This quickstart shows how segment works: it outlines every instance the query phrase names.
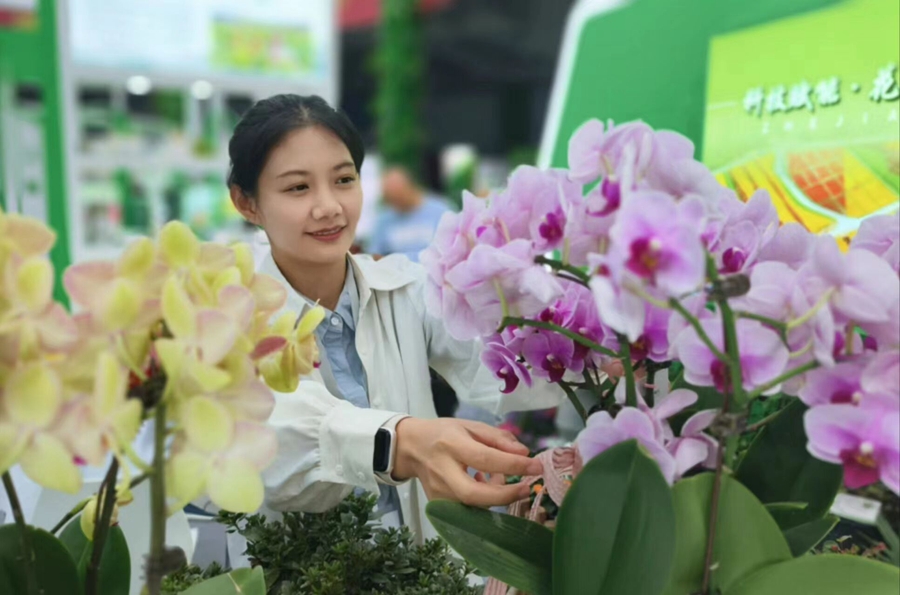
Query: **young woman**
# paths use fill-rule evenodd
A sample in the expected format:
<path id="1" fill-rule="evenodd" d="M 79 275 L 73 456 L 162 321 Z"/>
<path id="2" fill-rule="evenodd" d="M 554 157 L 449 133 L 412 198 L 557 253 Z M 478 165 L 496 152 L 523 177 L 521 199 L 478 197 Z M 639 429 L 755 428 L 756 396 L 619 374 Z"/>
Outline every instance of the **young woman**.
<path id="1" fill-rule="evenodd" d="M 361 138 L 349 119 L 318 97 L 280 95 L 258 102 L 240 121 L 229 144 L 231 171 L 228 181 L 233 202 L 246 219 L 264 229 L 272 249 L 259 268 L 282 282 L 288 290 L 287 310 L 301 314 L 316 301 L 327 309 L 327 316 L 316 332 L 323 364 L 291 394 L 278 394 L 270 422 L 278 431 L 279 456 L 266 473 L 267 505 L 276 510 L 322 511 L 336 505 L 356 487 L 379 493 L 379 509 L 408 525 L 420 540 L 435 535 L 423 512 L 427 499 L 445 498 L 483 507 L 506 504 L 525 496 L 527 488 L 503 485 L 502 476 L 538 473 L 541 466 L 527 456 L 527 449 L 510 434 L 484 424 L 436 416 L 430 385 L 430 366 L 442 375 L 462 399 L 497 412 L 555 406 L 561 398 L 549 385 L 500 397 L 500 383 L 481 365 L 479 343 L 454 341 L 440 321 L 427 314 L 424 299 L 424 270 L 401 255 L 377 260 L 348 254 L 363 203 L 359 175 L 364 155 Z"/>

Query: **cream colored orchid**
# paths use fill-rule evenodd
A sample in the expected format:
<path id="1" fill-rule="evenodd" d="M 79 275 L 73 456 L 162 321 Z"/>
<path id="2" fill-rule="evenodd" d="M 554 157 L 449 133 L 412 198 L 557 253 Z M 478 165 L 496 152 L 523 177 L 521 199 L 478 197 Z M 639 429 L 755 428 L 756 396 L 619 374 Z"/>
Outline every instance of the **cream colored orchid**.
<path id="1" fill-rule="evenodd" d="M 96 525 L 95 521 L 98 515 L 98 509 L 100 505 L 100 497 L 96 495 L 89 499 L 82 510 L 80 517 L 80 528 L 88 541 L 93 541 L 95 527 Z M 119 506 L 120 502 L 118 496 L 113 505 L 112 515 L 110 519 L 110 526 L 115 526 L 118 522 Z"/>
<path id="2" fill-rule="evenodd" d="M 175 500 L 169 510 L 177 510 L 206 492 L 216 505 L 226 510 L 237 512 L 255 512 L 263 502 L 264 490 L 260 472 L 272 462 L 277 450 L 277 441 L 273 429 L 263 424 L 248 422 L 229 423 L 230 416 L 223 406 L 211 400 L 197 399 L 185 414 L 185 431 L 176 436 L 166 468 L 167 495 Z"/>
<path id="3" fill-rule="evenodd" d="M 296 324 L 293 313 L 284 313 L 275 321 L 270 330 L 272 335 L 284 338 L 288 344 L 278 353 L 264 357 L 259 364 L 259 370 L 269 387 L 277 391 L 286 393 L 293 392 L 298 386 L 300 377 L 309 374 L 317 364 L 319 355 L 314 332 L 325 316 L 325 311 L 320 305 L 309 309 Z"/>
<path id="4" fill-rule="evenodd" d="M 42 362 L 33 362 L 15 369 L 0 389 L 0 473 L 5 472 L 16 463 L 20 464 L 22 469 L 33 481 L 47 488 L 68 493 L 76 493 L 81 488 L 82 476 L 75 462 L 73 453 L 59 434 L 60 415 L 63 410 L 64 396 L 62 383 L 52 367 Z"/>
<path id="5" fill-rule="evenodd" d="M 196 307 L 177 277 L 173 276 L 167 280 L 163 290 L 162 307 L 165 323 L 174 338 L 156 340 L 155 347 L 157 354 L 169 378 L 169 385 L 176 395 L 187 396 L 217 391 L 227 386 L 231 379 L 230 373 L 217 366 L 232 350 L 238 337 L 238 323 L 222 311 Z"/>
<path id="6" fill-rule="evenodd" d="M 143 420 L 142 404 L 139 400 L 127 398 L 128 373 L 111 352 L 101 352 L 96 361 L 93 392 L 89 394 L 79 395 L 65 406 L 60 429 L 74 452 L 90 465 L 101 466 L 110 452 L 117 456 L 122 452 L 130 449 L 130 445 L 136 436 Z"/>
<path id="7" fill-rule="evenodd" d="M 46 256 L 36 255 L 25 257 L 13 253 L 7 260 L 0 283 L 0 360 L 9 364 L 24 359 L 32 359 L 43 351 L 58 352 L 72 347 L 77 337 L 75 325 L 71 318 L 61 306 L 53 301 L 53 268 Z"/>
<path id="8" fill-rule="evenodd" d="M 38 220 L 14 214 L 6 214 L 0 208 L 0 274 L 2 274 L 9 257 L 14 254 L 24 258 L 47 254 L 55 243 L 56 235 L 52 230 Z"/>

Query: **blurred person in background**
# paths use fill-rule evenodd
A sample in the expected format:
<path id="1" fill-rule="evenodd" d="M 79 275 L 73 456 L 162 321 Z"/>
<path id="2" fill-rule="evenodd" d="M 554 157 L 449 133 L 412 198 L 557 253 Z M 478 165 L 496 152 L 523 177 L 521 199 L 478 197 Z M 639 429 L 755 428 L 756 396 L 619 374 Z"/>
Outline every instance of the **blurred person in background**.
<path id="1" fill-rule="evenodd" d="M 415 181 L 408 171 L 401 167 L 393 166 L 385 170 L 382 179 L 382 197 L 385 209 L 377 219 L 367 251 L 372 254 L 378 255 L 403 254 L 414 262 L 418 262 L 419 253 L 431 243 L 442 215 L 450 210 L 446 202 L 443 198 L 430 194 Z"/>

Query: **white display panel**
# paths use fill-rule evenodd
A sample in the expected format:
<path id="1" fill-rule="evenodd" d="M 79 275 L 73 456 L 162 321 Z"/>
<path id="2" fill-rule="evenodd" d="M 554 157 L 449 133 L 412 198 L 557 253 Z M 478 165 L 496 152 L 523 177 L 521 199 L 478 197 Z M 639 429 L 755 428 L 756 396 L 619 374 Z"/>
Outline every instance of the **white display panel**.
<path id="1" fill-rule="evenodd" d="M 173 76 L 237 77 L 244 76 L 322 83 L 329 81 L 334 65 L 335 21 L 333 0 L 122 0 L 69 0 L 70 62 L 79 69 L 107 69 Z"/>

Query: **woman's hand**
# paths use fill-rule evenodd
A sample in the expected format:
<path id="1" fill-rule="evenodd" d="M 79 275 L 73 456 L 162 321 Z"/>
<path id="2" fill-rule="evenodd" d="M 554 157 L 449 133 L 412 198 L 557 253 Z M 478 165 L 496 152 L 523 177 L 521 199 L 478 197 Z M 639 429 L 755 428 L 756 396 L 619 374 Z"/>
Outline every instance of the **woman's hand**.
<path id="1" fill-rule="evenodd" d="M 529 496 L 530 487 L 526 485 L 502 485 L 495 481 L 485 481 L 485 473 L 495 480 L 505 475 L 536 475 L 542 472 L 542 463 L 528 457 L 528 449 L 510 433 L 479 422 L 446 418 L 428 420 L 409 417 L 402 420 L 396 427 L 397 451 L 392 477 L 399 480 L 415 477 L 419 479 L 429 499 L 449 499 L 473 506 L 486 507 L 506 505 Z M 470 467 L 479 472 L 475 479 L 467 473 Z"/>

